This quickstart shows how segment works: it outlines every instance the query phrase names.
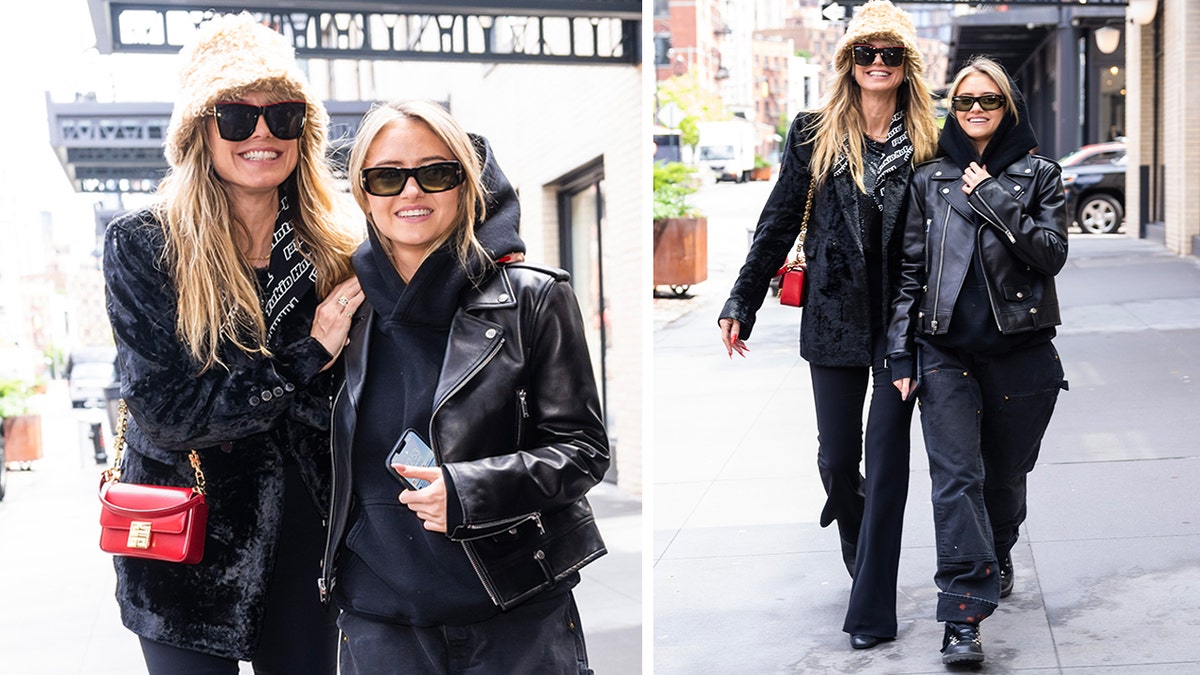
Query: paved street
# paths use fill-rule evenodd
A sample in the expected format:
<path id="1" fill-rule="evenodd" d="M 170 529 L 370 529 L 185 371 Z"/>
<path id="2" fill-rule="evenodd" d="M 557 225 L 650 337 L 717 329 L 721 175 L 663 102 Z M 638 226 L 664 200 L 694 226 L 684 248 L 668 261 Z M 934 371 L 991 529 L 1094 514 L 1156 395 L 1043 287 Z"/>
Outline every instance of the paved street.
<path id="1" fill-rule="evenodd" d="M 822 529 L 816 524 L 824 496 L 816 468 L 815 427 L 807 365 L 798 357 L 798 311 L 768 297 L 755 329 L 749 358 L 725 357 L 715 319 L 746 252 L 746 228 L 753 226 L 770 184 L 706 186 L 693 200 L 709 214 L 710 278 L 690 289 L 688 299 L 655 299 L 655 395 L 653 545 L 655 673 L 945 673 L 940 661 L 941 624 L 935 623 L 934 551 L 927 463 L 916 420 L 899 585 L 899 639 L 868 651 L 852 651 L 841 628 L 849 587 L 834 528 Z M 1200 482 L 1200 259 L 1175 257 L 1159 245 L 1115 235 L 1088 236 L 1072 233 L 1069 263 L 1058 279 L 1065 323 L 1056 340 L 1071 386 L 1061 397 L 1029 486 L 1029 516 L 1015 552 L 1016 590 L 981 628 L 988 661 L 980 673 L 1129 674 L 1200 673 L 1200 655 L 1193 643 L 1200 626 L 1200 508 L 1195 486 Z"/>
<path id="2" fill-rule="evenodd" d="M 100 410 L 70 410 L 65 383 L 55 381 L 42 401 L 45 456 L 29 471 L 15 471 L 9 474 L 8 496 L 0 503 L 0 669 L 4 675 L 128 675 L 145 672 L 137 639 L 121 625 L 113 594 L 115 581 L 110 556 L 99 551 L 99 508 L 96 492 L 101 467 L 96 467 L 87 435 L 87 421 L 104 419 Z M 641 668 L 641 551 L 642 547 L 641 504 L 608 483 L 592 491 L 591 499 L 610 553 L 584 570 L 576 594 L 594 668 L 600 673 L 638 673 Z M 242 673 L 253 671 L 244 663 Z"/>

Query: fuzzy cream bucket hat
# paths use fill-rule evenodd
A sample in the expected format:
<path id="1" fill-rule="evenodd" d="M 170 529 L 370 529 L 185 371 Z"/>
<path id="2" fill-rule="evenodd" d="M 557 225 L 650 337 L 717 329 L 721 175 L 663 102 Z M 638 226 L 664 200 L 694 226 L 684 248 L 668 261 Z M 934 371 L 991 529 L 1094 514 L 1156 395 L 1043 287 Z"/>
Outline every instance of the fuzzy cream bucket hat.
<path id="1" fill-rule="evenodd" d="M 284 36 L 257 21 L 247 13 L 218 16 L 202 25 L 191 44 L 180 51 L 179 94 L 172 112 L 164 148 L 167 161 L 173 167 L 180 165 L 189 148 L 200 142 L 199 129 L 216 103 L 235 99 L 250 92 L 264 93 L 270 101 L 303 100 L 308 104 L 305 128 L 300 140 L 301 148 L 316 152 L 315 157 L 323 157 L 328 121 L 324 106 L 313 95 L 306 78 L 296 62 L 293 49 Z"/>
<path id="2" fill-rule="evenodd" d="M 908 60 L 914 61 L 918 72 L 923 71 L 923 59 L 917 45 L 915 24 L 908 13 L 896 7 L 888 0 L 871 0 L 860 8 L 848 25 L 846 32 L 838 42 L 835 49 L 835 63 L 839 71 L 849 67 L 845 62 L 851 59 L 852 45 L 868 43 L 873 40 L 884 40 L 906 48 Z"/>

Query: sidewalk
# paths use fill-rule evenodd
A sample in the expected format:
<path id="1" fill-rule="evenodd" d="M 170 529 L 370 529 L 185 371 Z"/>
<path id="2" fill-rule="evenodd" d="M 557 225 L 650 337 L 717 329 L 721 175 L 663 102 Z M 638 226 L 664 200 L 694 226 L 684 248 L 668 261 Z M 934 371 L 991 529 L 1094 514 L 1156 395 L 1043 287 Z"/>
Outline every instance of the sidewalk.
<path id="1" fill-rule="evenodd" d="M 1069 261 L 1058 281 L 1065 322 L 1056 340 L 1071 388 L 1062 395 L 1029 484 L 1029 516 L 1014 554 L 1016 589 L 981 629 L 987 661 L 980 673 L 1200 674 L 1200 651 L 1194 647 L 1200 620 L 1200 392 L 1200 260 L 1176 257 L 1157 244 L 1115 236 L 1072 235 Z M 816 522 L 825 497 L 816 471 L 815 428 L 807 366 L 798 356 L 798 311 L 766 299 L 745 359 L 725 357 L 715 321 L 746 247 L 709 247 L 722 274 L 692 289 L 690 300 L 655 300 L 654 673 L 945 673 L 940 661 L 941 625 L 935 622 L 934 551 L 927 462 L 916 419 L 899 585 L 899 638 L 871 650 L 853 651 L 841 629 L 849 587 L 835 528 L 821 529 Z"/>
<path id="2" fill-rule="evenodd" d="M 69 411 L 64 383 L 53 383 L 47 407 L 60 411 L 43 418 L 45 457 L 30 471 L 9 473 L 8 493 L 0 507 L 0 673 L 16 675 L 128 675 L 146 672 L 136 637 L 122 626 L 114 597 L 115 579 L 110 556 L 99 551 L 99 505 L 96 494 L 100 470 L 93 461 L 91 447 L 76 421 L 99 411 Z M 638 673 L 641 667 L 641 581 L 642 539 L 641 502 L 605 482 L 588 494 L 610 553 L 582 571 L 583 581 L 575 590 L 593 667 L 600 673 Z M 247 663 L 242 665 L 241 673 L 253 673 Z"/>

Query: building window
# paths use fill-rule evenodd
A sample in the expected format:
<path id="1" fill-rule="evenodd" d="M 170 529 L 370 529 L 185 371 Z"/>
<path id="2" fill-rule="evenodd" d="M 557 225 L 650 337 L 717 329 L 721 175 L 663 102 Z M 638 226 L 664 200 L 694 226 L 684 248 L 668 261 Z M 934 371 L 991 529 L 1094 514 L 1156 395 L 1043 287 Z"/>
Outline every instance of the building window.
<path id="1" fill-rule="evenodd" d="M 571 284 L 579 303 L 595 377 L 599 387 L 602 407 L 611 428 L 611 421 L 608 417 L 606 353 L 609 336 L 603 275 L 602 234 L 605 215 L 604 203 L 604 171 L 603 160 L 599 158 L 558 180 L 557 200 L 560 250 L 559 255 L 560 264 L 571 276 Z M 614 480 L 616 462 L 612 462 L 608 478 Z M 610 427 L 610 437 L 616 437 Z"/>

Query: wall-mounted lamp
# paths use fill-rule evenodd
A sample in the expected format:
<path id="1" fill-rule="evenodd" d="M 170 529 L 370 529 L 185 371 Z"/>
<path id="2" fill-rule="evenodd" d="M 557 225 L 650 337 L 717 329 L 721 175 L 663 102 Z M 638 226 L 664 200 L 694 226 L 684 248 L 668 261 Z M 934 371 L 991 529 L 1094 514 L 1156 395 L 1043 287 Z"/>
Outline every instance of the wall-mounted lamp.
<path id="1" fill-rule="evenodd" d="M 1140 25 L 1146 25 L 1150 23 L 1154 20 L 1158 4 L 1158 0 L 1128 0 L 1128 6 L 1127 13 L 1128 17 Z"/>
<path id="2" fill-rule="evenodd" d="M 1104 54 L 1113 54 L 1117 49 L 1120 43 L 1121 31 L 1118 29 L 1107 25 L 1094 30 L 1094 34 L 1096 45 L 1099 51 Z"/>

